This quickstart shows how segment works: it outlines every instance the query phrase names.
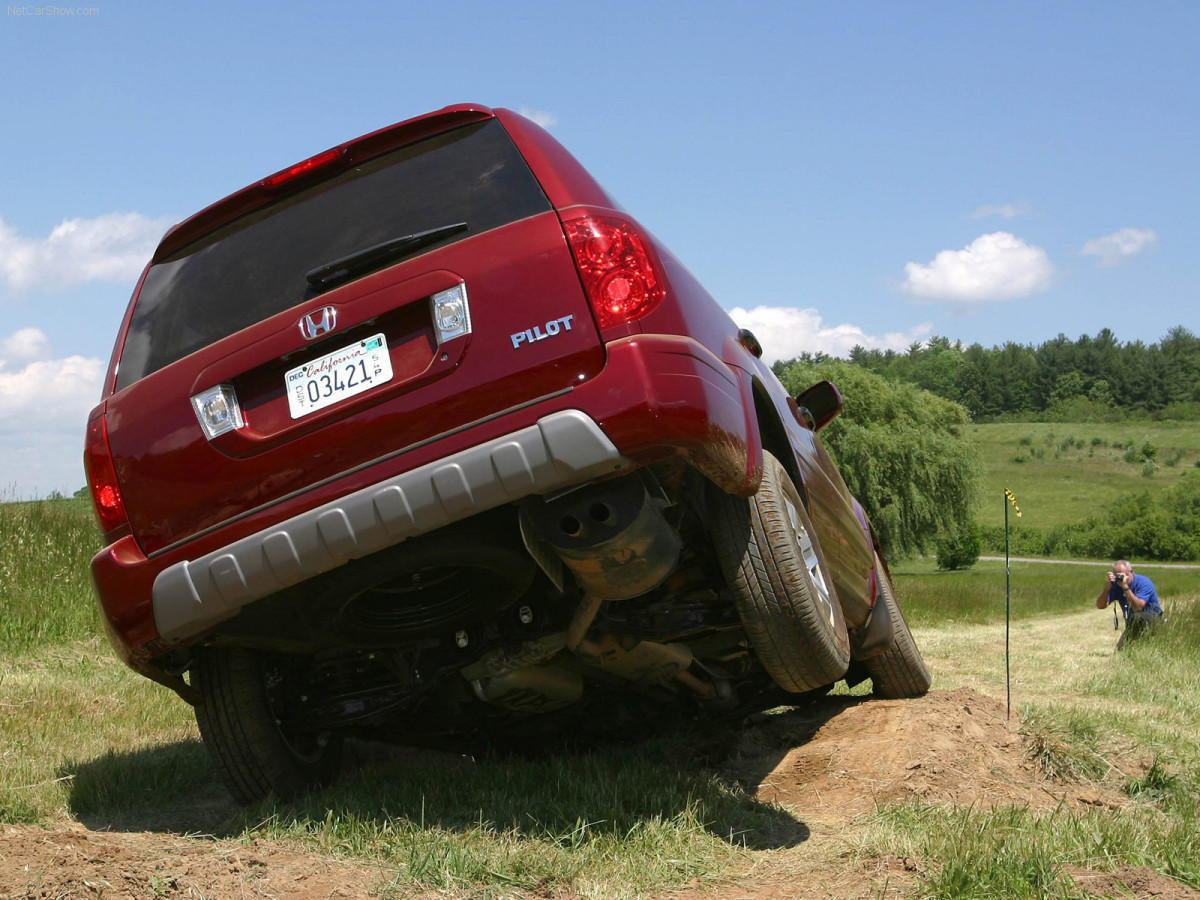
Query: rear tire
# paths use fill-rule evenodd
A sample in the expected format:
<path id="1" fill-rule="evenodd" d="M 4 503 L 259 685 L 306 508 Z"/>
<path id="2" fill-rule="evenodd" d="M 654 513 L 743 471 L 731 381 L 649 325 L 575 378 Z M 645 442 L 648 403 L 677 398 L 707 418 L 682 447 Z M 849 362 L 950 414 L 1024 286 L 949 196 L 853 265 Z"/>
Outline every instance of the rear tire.
<path id="1" fill-rule="evenodd" d="M 341 738 L 327 733 L 316 733 L 298 728 L 295 706 L 299 693 L 297 681 L 307 662 L 306 658 L 237 648 L 206 647 L 198 651 L 192 669 L 192 684 L 202 699 L 195 711 L 201 735 L 218 775 L 238 803 L 250 805 L 273 794 L 285 801 L 332 782 L 340 764 Z"/>
<path id="2" fill-rule="evenodd" d="M 926 693 L 931 685 L 931 675 L 915 642 L 895 596 L 886 572 L 877 557 L 876 562 L 880 590 L 886 600 L 894 629 L 894 642 L 883 654 L 864 660 L 862 664 L 871 678 L 874 694 L 880 698 L 895 699 L 918 697 Z"/>
<path id="3" fill-rule="evenodd" d="M 818 689 L 836 682 L 845 675 L 850 661 L 850 647 L 843 614 L 800 495 L 783 465 L 768 453 L 764 453 L 764 473 L 759 491 L 749 499 L 733 496 L 713 487 L 710 494 L 711 531 L 718 559 L 753 650 L 772 679 L 784 690 L 797 693 Z"/>

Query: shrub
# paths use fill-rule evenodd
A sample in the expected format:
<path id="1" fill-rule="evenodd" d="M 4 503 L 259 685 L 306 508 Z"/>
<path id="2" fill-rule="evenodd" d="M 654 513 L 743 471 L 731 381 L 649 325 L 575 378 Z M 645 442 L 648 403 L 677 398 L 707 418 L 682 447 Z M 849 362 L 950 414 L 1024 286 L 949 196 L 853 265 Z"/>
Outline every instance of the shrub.
<path id="1" fill-rule="evenodd" d="M 1020 527 L 1011 527 L 1009 533 L 1009 551 L 1011 555 L 1026 556 L 1042 556 L 1048 554 L 1046 537 L 1042 531 L 1035 527 L 1022 526 Z M 1004 526 L 977 526 L 981 544 L 981 550 L 1003 554 L 1005 547 Z"/>
<path id="2" fill-rule="evenodd" d="M 1153 415 L 1155 419 L 1167 421 L 1195 421 L 1200 420 L 1200 401 L 1171 402 L 1164 408 Z"/>
<path id="3" fill-rule="evenodd" d="M 1122 555 L 1113 551 L 1119 544 L 1119 530 L 1116 526 L 1102 522 L 1094 518 L 1090 518 L 1082 522 L 1055 528 L 1046 539 L 1047 553 L 1065 556 L 1108 559 L 1117 558 Z"/>
<path id="4" fill-rule="evenodd" d="M 938 570 L 956 570 L 968 568 L 977 562 L 981 549 L 981 542 L 979 530 L 973 523 L 968 523 L 950 532 L 939 536 L 936 549 L 937 551 L 936 562 Z"/>
<path id="5" fill-rule="evenodd" d="M 1160 560 L 1187 559 L 1195 557 L 1200 549 L 1194 534 L 1185 534 L 1175 529 L 1167 517 L 1158 513 L 1150 513 L 1126 523 L 1118 534 L 1114 557 L 1140 557 Z"/>

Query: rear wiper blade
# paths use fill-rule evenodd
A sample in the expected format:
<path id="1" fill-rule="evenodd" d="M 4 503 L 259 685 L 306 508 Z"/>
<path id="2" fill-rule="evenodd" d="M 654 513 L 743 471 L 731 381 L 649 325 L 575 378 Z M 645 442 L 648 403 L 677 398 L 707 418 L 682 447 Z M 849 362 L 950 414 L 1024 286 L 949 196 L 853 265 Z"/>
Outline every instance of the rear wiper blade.
<path id="1" fill-rule="evenodd" d="M 395 238 L 360 250 L 312 269 L 306 273 L 306 281 L 316 290 L 327 290 L 337 285 L 380 268 L 443 238 L 467 229 L 467 223 L 461 222 Z"/>

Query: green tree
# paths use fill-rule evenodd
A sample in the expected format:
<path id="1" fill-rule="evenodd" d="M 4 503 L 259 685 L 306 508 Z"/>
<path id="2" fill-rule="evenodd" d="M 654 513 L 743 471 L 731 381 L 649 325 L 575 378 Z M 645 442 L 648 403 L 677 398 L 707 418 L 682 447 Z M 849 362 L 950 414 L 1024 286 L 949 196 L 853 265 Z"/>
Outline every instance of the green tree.
<path id="1" fill-rule="evenodd" d="M 1113 400 L 1108 383 L 1105 379 L 1101 378 L 1094 381 L 1088 391 L 1088 398 L 1095 404 L 1103 406 L 1107 406 L 1113 403 Z"/>
<path id="2" fill-rule="evenodd" d="M 841 360 L 828 359 L 819 363 L 800 359 L 774 366 L 788 390 L 795 395 L 822 378 L 836 383 L 846 403 L 841 416 L 822 432 L 822 440 L 839 465 L 848 486 L 863 505 L 886 552 L 903 556 L 931 549 L 940 533 L 952 533 L 971 526 L 970 505 L 974 498 L 981 469 L 980 455 L 964 430 L 970 419 L 964 407 L 909 384 L 896 382 Z"/>
<path id="3" fill-rule="evenodd" d="M 1084 395 L 1084 378 L 1078 371 L 1070 371 L 1058 376 L 1055 386 L 1050 395 L 1050 404 L 1065 401 Z"/>

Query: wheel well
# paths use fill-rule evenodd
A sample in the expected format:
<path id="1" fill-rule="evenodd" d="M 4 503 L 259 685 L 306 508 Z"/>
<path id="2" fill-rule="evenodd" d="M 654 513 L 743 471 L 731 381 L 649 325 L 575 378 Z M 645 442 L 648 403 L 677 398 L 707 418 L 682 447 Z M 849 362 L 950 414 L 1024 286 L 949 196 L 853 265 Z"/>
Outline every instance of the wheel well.
<path id="1" fill-rule="evenodd" d="M 765 388 L 756 380 L 753 384 L 753 394 L 756 418 L 763 450 L 769 452 L 781 462 L 800 494 L 806 508 L 809 508 L 809 498 L 795 459 L 795 455 L 783 424 L 780 420 L 778 412 Z"/>

